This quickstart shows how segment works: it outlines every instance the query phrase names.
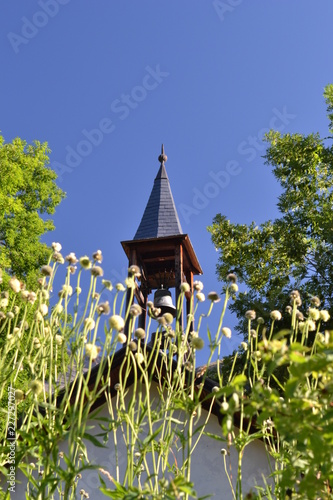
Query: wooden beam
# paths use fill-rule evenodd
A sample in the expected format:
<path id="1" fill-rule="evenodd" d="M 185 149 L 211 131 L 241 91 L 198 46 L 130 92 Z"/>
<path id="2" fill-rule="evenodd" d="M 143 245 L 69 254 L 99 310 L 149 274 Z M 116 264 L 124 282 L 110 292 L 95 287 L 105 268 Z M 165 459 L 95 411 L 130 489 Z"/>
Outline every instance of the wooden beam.
<path id="1" fill-rule="evenodd" d="M 180 286 L 182 282 L 183 272 L 183 249 L 181 244 L 175 248 L 175 279 L 176 301 L 176 308 L 178 305 L 178 301 L 180 294 Z M 183 317 L 182 313 L 180 313 L 179 318 L 179 325 L 182 330 L 183 328 Z M 179 312 L 180 311 L 177 311 L 177 317 Z"/>

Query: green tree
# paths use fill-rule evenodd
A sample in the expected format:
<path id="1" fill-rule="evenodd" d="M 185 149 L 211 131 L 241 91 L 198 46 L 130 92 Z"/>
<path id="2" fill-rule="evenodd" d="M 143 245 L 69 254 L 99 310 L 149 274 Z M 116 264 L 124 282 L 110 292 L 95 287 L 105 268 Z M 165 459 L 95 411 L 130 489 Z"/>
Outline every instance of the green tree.
<path id="1" fill-rule="evenodd" d="M 264 159 L 283 189 L 277 204 L 281 216 L 274 221 L 270 220 L 258 226 L 254 221 L 249 225 L 231 223 L 225 215 L 218 214 L 209 228 L 215 247 L 219 250 L 218 275 L 223 282 L 230 271 L 236 272 L 240 282 L 246 284 L 248 288 L 246 292 L 240 293 L 231 306 L 240 320 L 247 309 L 256 309 L 257 315 L 267 318 L 271 310 L 278 307 L 282 310 L 286 307 L 288 294 L 293 288 L 300 289 L 304 302 L 303 307 L 308 306 L 313 295 L 319 296 L 324 307 L 332 312 L 333 303 L 333 161 L 332 136 L 321 138 L 318 133 L 309 135 L 297 134 L 282 134 L 271 130 L 266 137 L 268 146 Z M 325 89 L 324 96 L 326 101 L 329 121 L 329 133 L 333 134 L 333 85 L 328 85 Z M 242 322 L 238 326 L 239 331 L 244 326 Z"/>
<path id="2" fill-rule="evenodd" d="M 45 214 L 52 214 L 57 206 L 66 194 L 54 183 L 58 175 L 48 166 L 49 160 L 48 155 L 50 151 L 47 144 L 36 141 L 31 145 L 18 138 L 14 139 L 12 143 L 5 143 L 4 138 L 0 135 L 0 268 L 6 270 L 8 274 L 15 275 L 30 286 L 35 286 L 38 268 L 47 260 L 49 253 L 47 246 L 40 241 L 42 235 L 46 232 L 54 229 L 53 220 L 45 218 Z"/>

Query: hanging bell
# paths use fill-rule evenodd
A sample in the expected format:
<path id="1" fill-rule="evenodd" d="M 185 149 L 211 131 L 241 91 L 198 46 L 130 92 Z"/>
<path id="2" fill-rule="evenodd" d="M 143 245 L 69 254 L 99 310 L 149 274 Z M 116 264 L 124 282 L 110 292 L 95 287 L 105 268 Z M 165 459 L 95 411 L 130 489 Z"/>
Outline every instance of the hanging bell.
<path id="1" fill-rule="evenodd" d="M 154 297 L 154 306 L 155 308 L 159 308 L 161 311 L 160 317 L 161 316 L 166 313 L 171 313 L 175 318 L 176 314 L 176 307 L 173 305 L 172 300 L 171 291 L 164 289 L 162 285 L 161 288 L 155 292 Z"/>

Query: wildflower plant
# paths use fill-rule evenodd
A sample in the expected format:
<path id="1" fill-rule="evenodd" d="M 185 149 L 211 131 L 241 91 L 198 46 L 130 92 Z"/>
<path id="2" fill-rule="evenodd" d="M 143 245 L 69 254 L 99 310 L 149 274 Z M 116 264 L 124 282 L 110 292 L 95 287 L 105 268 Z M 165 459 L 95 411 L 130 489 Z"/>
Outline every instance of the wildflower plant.
<path id="1" fill-rule="evenodd" d="M 247 311 L 248 339 L 233 356 L 228 374 L 224 372 L 223 345 L 232 335 L 231 329 L 222 325 L 228 300 L 237 292 L 235 274 L 230 275 L 223 303 L 216 292 L 208 293 L 205 301 L 202 282 L 194 282 L 193 294 L 185 282 L 181 286 L 175 319 L 168 313 L 164 315 L 149 302 L 146 328 L 139 326 L 138 320 L 144 312 L 138 304 L 132 303 L 140 269 L 133 265 L 124 284 L 116 284 L 112 301 L 112 284 L 103 278 L 102 251 L 78 259 L 72 252 L 65 259 L 60 255 L 61 246 L 55 243 L 49 263 L 42 268 L 38 292 L 34 296 L 15 281 L 1 291 L 0 326 L 1 471 L 6 476 L 9 448 L 7 437 L 9 422 L 6 406 L 8 386 L 15 389 L 17 422 L 15 467 L 25 476 L 27 499 L 90 498 L 83 481 L 89 470 L 99 475 L 99 493 L 114 499 L 129 498 L 162 499 L 197 498 L 195 477 L 191 474 L 193 454 L 203 436 L 222 441 L 221 470 L 228 478 L 232 498 L 285 498 L 290 490 L 295 498 L 331 498 L 333 423 L 332 399 L 333 385 L 332 369 L 333 333 L 328 331 L 321 332 L 321 322 L 329 319 L 329 311 L 319 311 L 317 302 L 301 321 L 297 315 L 300 299 L 297 295 L 293 298 L 290 313 L 291 329 L 279 331 L 280 311 L 272 311 L 270 326 L 256 319 L 256 310 Z M 266 448 L 271 471 L 252 492 L 244 485 L 243 470 L 244 451 L 250 443 L 261 438 Z M 112 470 L 95 460 L 92 450 L 105 448 L 112 441 L 113 465 Z M 203 323 L 217 306 L 222 314 L 215 332 L 203 330 Z M 220 435 L 210 435 L 207 425 L 214 407 L 221 416 Z M 59 294 L 52 295 L 55 274 L 64 271 L 65 279 Z M 205 347 L 208 353 L 207 367 L 197 368 L 197 351 Z M 236 470 L 230 470 L 228 463 L 231 447 L 237 451 L 238 463 Z M 90 280 L 87 294 L 81 291 L 81 273 L 86 273 Z M 182 324 L 185 298 L 190 297 L 187 325 Z M 8 485 L 0 481 L 0 495 L 8 499 Z M 98 403 L 103 400 L 108 417 L 102 416 Z M 206 412 L 202 425 L 198 426 L 204 404 Z M 277 377 L 282 367 L 287 374 L 284 380 Z M 109 300 L 100 301 L 102 294 L 110 293 Z M 126 311 L 126 294 L 130 301 Z M 77 263 L 77 273 L 71 268 Z M 208 381 L 211 374 L 216 381 Z"/>

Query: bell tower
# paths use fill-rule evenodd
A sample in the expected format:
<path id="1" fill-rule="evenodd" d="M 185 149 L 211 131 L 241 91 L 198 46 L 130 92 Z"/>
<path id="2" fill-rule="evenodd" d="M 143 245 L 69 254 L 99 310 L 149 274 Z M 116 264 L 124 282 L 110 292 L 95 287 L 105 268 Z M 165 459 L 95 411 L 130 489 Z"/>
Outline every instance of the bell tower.
<path id="1" fill-rule="evenodd" d="M 180 283 L 187 282 L 191 290 L 186 294 L 187 312 L 189 312 L 190 300 L 193 289 L 193 275 L 202 275 L 202 270 L 188 235 L 183 233 L 172 194 L 165 166 L 167 159 L 162 144 L 162 151 L 158 158 L 160 165 L 149 199 L 140 223 L 133 240 L 123 241 L 121 243 L 129 261 L 129 267 L 136 264 L 141 270 L 141 280 L 137 284 L 134 295 L 143 312 L 139 317 L 139 326 L 145 329 L 146 321 L 148 296 L 155 290 L 154 300 L 159 303 L 154 305 L 162 308 L 162 312 L 176 310 L 172 303 L 170 288 L 175 290 L 175 300 L 177 305 L 180 292 Z M 130 292 L 127 297 L 127 307 L 129 304 Z M 179 321 L 182 326 L 183 317 Z"/>

